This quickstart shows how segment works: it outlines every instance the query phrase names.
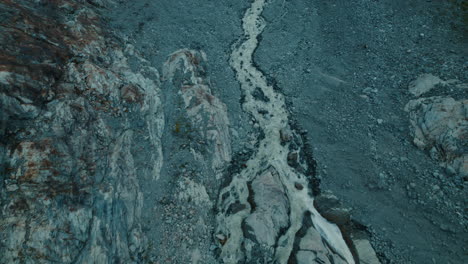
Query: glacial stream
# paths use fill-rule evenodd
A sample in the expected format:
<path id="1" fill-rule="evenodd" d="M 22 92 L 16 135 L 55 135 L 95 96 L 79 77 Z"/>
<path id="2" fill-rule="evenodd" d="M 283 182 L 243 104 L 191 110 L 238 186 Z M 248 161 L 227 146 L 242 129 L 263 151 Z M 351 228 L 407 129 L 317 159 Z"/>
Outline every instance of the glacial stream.
<path id="1" fill-rule="evenodd" d="M 327 251 L 327 259 L 334 259 L 335 263 L 354 263 L 354 259 L 337 226 L 324 219 L 313 206 L 313 198 L 307 186 L 309 180 L 304 174 L 308 164 L 301 159 L 303 144 L 298 133 L 290 124 L 289 115 L 284 96 L 269 85 L 266 78 L 253 62 L 253 54 L 259 43 L 258 38 L 267 24 L 261 16 L 266 0 L 255 0 L 245 14 L 242 21 L 244 34 L 234 46 L 230 59 L 230 65 L 235 70 L 237 79 L 244 94 L 243 109 L 253 117 L 255 125 L 264 136 L 258 139 L 258 148 L 242 170 L 234 176 L 230 184 L 221 191 L 220 196 L 218 220 L 218 232 L 223 244 L 221 258 L 227 263 L 237 263 L 242 260 L 253 261 L 275 261 L 275 263 L 287 263 L 294 251 L 294 244 L 307 237 L 297 235 L 307 222 L 312 222 L 311 228 L 320 235 L 319 248 L 306 250 L 317 252 L 321 250 Z M 263 251 L 255 251 L 259 246 Z"/>

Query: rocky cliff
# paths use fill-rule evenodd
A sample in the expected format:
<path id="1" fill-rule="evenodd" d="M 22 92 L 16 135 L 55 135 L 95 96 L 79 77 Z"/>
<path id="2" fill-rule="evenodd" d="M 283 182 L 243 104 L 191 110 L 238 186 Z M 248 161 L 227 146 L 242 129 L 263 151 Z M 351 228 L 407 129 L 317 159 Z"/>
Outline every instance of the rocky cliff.
<path id="1" fill-rule="evenodd" d="M 159 97 L 158 72 L 135 54 L 132 48 L 117 40 L 106 30 L 96 10 L 96 1 L 3 1 L 0 5 L 2 11 L 1 30 L 2 53 L 0 65 L 2 136 L 1 215 L 0 226 L 2 263 L 139 263 L 144 254 L 146 240 L 141 231 L 140 217 L 142 205 L 142 196 L 136 175 L 147 174 L 157 177 L 162 159 L 160 137 L 164 125 Z M 139 71 L 132 70 L 127 62 L 130 57 L 139 61 Z M 134 162 L 141 155 L 146 161 L 143 165 Z M 139 149 L 144 142 L 146 152 Z"/>

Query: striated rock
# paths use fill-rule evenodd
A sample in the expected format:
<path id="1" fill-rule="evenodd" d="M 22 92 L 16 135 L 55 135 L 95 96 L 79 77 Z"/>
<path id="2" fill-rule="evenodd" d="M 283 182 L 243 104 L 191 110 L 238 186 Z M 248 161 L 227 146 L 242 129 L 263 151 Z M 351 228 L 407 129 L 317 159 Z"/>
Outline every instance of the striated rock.
<path id="1" fill-rule="evenodd" d="M 207 145 L 212 158 L 210 166 L 216 173 L 216 178 L 219 179 L 222 171 L 231 160 L 231 150 L 229 132 L 229 121 L 227 115 L 227 109 L 225 104 L 221 102 L 218 98 L 212 95 L 210 85 L 204 75 L 206 74 L 203 64 L 206 59 L 206 55 L 201 51 L 188 50 L 184 49 L 175 52 L 169 56 L 168 60 L 164 66 L 164 77 L 171 80 L 174 86 L 178 88 L 178 93 L 182 98 L 186 114 L 194 129 L 200 133 L 200 136 Z M 175 77 L 179 74 L 184 77 Z"/>
<path id="2" fill-rule="evenodd" d="M 255 258 L 251 255 L 266 255 L 264 251 L 269 252 L 275 245 L 277 237 L 281 234 L 281 230 L 288 227 L 288 211 L 290 210 L 286 193 L 282 185 L 277 171 L 273 168 L 269 168 L 264 172 L 253 180 L 249 185 L 250 195 L 249 199 L 252 212 L 245 220 L 243 224 L 243 230 L 245 239 L 244 242 L 247 253 L 247 261 Z M 268 256 L 271 262 L 273 255 Z"/>
<path id="3" fill-rule="evenodd" d="M 55 1 L 3 1 L 0 6 L 6 15 L 1 19 L 2 51 L 0 63 L 0 83 L 2 130 L 1 144 L 2 158 L 1 192 L 0 247 L 1 263 L 136 263 L 142 260 L 146 247 L 146 239 L 141 230 L 140 217 L 142 205 L 142 196 L 136 174 L 149 174 L 156 178 L 161 162 L 160 134 L 164 126 L 158 93 L 158 72 L 135 55 L 142 65 L 141 72 L 133 72 L 127 64 L 129 46 L 123 47 L 112 40 L 95 11 L 95 4 L 102 1 L 75 1 L 59 0 Z M 136 151 L 136 142 L 144 142 L 149 149 L 146 166 L 135 166 L 135 159 L 144 153 Z"/>
<path id="4" fill-rule="evenodd" d="M 163 93 L 165 100 L 166 126 L 172 129 L 164 134 L 166 146 L 181 146 L 176 152 L 165 152 L 165 166 L 173 166 L 180 169 L 165 170 L 162 181 L 173 178 L 177 185 L 162 190 L 163 194 L 174 199 L 178 203 L 173 207 L 164 207 L 169 217 L 178 217 L 186 211 L 193 210 L 193 214 L 176 225 L 172 222 L 166 223 L 153 223 L 157 237 L 153 241 L 156 245 L 156 254 L 158 259 L 173 263 L 192 263 L 196 260 L 202 263 L 217 263 L 216 257 L 212 249 L 214 240 L 222 244 L 226 242 L 226 237 L 221 234 L 213 234 L 215 213 L 212 209 L 217 197 L 217 193 L 221 183 L 220 179 L 226 175 L 225 171 L 231 160 L 231 143 L 229 133 L 229 124 L 226 105 L 222 102 L 212 93 L 212 89 L 205 66 L 207 58 L 203 51 L 183 49 L 170 54 L 163 68 Z M 234 211 L 240 209 L 233 206 Z"/>
<path id="5" fill-rule="evenodd" d="M 468 127 L 468 99 L 456 100 L 450 97 L 434 96 L 435 97 L 421 98 L 412 100 L 406 105 L 405 109 L 410 115 L 411 131 L 414 138 L 413 142 L 420 149 L 429 151 L 433 158 L 440 161 L 441 165 L 463 176 L 468 175 L 468 153 L 467 149 Z"/>
<path id="6" fill-rule="evenodd" d="M 468 135 L 468 100 L 464 99 L 455 99 L 449 96 L 433 96 L 431 97 L 425 97 L 412 100 L 405 105 L 405 111 L 409 112 L 411 127 L 411 133 L 414 138 L 413 141 L 418 148 L 428 151 L 433 159 L 438 160 L 450 173 L 454 173 L 464 176 L 468 176 L 468 145 L 466 144 Z M 431 90 L 439 84 L 450 88 L 450 93 L 461 91 L 466 88 L 466 84 L 461 83 L 457 80 L 452 80 L 444 81 L 437 77 L 431 74 L 424 74 L 419 77 L 409 85 L 409 90 L 414 96 L 419 96 Z M 448 85 L 453 84 L 453 87 Z"/>

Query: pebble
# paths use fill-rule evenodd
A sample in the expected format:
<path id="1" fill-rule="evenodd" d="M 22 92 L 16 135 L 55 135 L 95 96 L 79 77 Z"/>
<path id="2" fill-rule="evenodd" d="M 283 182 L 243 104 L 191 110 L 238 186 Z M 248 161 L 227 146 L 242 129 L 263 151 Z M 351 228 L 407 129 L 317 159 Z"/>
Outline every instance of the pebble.
<path id="1" fill-rule="evenodd" d="M 295 185 L 294 185 L 296 189 L 301 190 L 303 189 L 303 185 L 299 183 L 295 183 Z"/>
<path id="2" fill-rule="evenodd" d="M 456 173 L 455 169 L 451 166 L 447 166 L 446 168 L 446 172 L 451 175 L 455 175 Z"/>
<path id="3" fill-rule="evenodd" d="M 12 192 L 18 190 L 19 188 L 17 184 L 10 184 L 12 185 L 7 185 L 6 187 L 7 191 Z"/>
<path id="4" fill-rule="evenodd" d="M 290 152 L 289 154 L 288 152 L 287 161 L 288 165 L 293 167 L 297 164 L 298 154 L 297 152 Z"/>
<path id="5" fill-rule="evenodd" d="M 136 250 L 136 246 L 132 244 L 129 248 L 131 252 L 135 252 Z"/>
<path id="6" fill-rule="evenodd" d="M 378 91 L 377 89 L 373 89 L 369 87 L 366 88 L 361 91 L 365 94 L 369 95 L 373 93 L 377 93 Z"/>
<path id="7" fill-rule="evenodd" d="M 226 237 L 222 234 L 217 234 L 216 237 L 217 238 L 220 240 L 225 240 Z"/>

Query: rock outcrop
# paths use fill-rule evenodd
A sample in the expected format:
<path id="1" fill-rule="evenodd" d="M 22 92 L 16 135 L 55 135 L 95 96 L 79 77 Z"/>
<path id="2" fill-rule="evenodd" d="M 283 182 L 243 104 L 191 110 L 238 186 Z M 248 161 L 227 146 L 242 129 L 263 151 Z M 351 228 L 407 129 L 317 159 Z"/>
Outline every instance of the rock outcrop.
<path id="1" fill-rule="evenodd" d="M 96 1 L 3 1 L 0 5 L 2 11 L 1 28 L 2 53 L 0 62 L 1 128 L 1 148 L 2 154 L 0 240 L 0 263 L 138 263 L 145 256 L 146 240 L 139 222 L 142 198 L 136 174 L 148 173 L 157 176 L 161 162 L 161 148 L 159 140 L 163 125 L 162 113 L 160 109 L 158 73 L 134 53 L 132 47 L 113 40 L 112 35 L 101 26 L 102 22 L 95 10 Z M 139 71 L 132 70 L 126 60 L 131 56 L 140 61 Z M 145 155 L 147 166 L 136 166 L 135 160 L 138 155 Z M 145 142 L 148 153 L 139 152 L 137 142 Z"/>
<path id="2" fill-rule="evenodd" d="M 217 263 L 212 235 L 215 224 L 215 213 L 213 209 L 217 199 L 218 190 L 231 159 L 231 143 L 228 130 L 229 124 L 226 105 L 212 93 L 212 88 L 206 70 L 206 55 L 201 51 L 183 49 L 170 54 L 163 68 L 163 93 L 165 97 L 166 128 L 163 145 L 167 151 L 164 154 L 165 169 L 160 181 L 154 183 L 161 186 L 164 181 L 172 182 L 159 195 L 170 201 L 154 214 L 164 213 L 166 222 L 152 222 L 151 225 L 155 226 L 153 237 L 155 244 L 154 260 L 166 263 Z"/>
<path id="3" fill-rule="evenodd" d="M 464 177 L 468 176 L 468 147 L 467 143 L 468 135 L 468 100 L 463 98 L 456 99 L 450 96 L 445 95 L 443 96 L 435 96 L 423 97 L 412 100 L 406 105 L 405 110 L 409 112 L 412 136 L 414 137 L 413 141 L 416 146 L 421 149 L 429 152 L 432 158 L 436 160 L 451 173 L 460 175 Z M 431 75 L 430 80 L 424 82 L 424 91 L 432 90 L 436 84 L 447 83 Z M 457 84 L 454 89 L 466 89 L 464 85 Z M 413 89 L 414 85 L 410 85 L 410 90 Z M 423 94 L 418 92 L 416 95 Z"/>

